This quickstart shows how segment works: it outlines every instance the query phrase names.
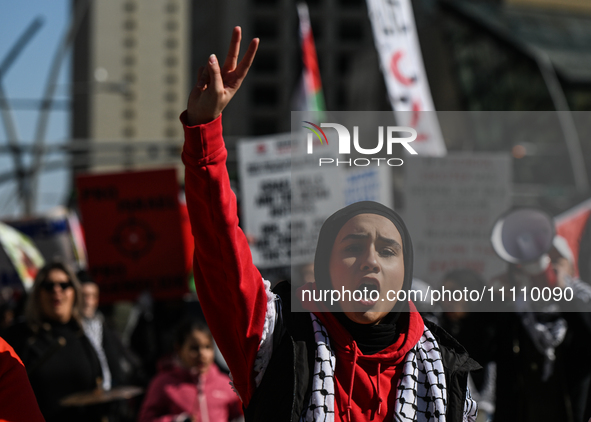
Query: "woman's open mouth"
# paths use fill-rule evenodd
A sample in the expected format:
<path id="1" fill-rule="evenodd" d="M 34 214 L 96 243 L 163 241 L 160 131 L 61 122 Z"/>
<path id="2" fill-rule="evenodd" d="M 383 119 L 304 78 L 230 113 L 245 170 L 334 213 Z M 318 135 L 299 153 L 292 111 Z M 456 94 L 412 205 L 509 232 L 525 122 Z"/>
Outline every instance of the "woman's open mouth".
<path id="1" fill-rule="evenodd" d="M 358 286 L 353 293 L 353 298 L 355 302 L 360 304 L 366 307 L 366 306 L 370 307 L 374 305 L 378 302 L 380 294 L 379 283 L 377 280 L 369 278 L 364 277 L 361 282 Z"/>

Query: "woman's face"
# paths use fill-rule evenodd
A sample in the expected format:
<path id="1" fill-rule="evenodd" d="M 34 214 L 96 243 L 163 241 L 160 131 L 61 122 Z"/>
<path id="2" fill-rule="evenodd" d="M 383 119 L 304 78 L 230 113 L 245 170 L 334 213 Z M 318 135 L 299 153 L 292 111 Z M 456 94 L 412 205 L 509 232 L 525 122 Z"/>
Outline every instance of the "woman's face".
<path id="1" fill-rule="evenodd" d="M 73 286 L 67 275 L 64 271 L 57 269 L 53 269 L 48 274 L 47 279 L 40 284 L 40 289 L 39 296 L 41 311 L 46 318 L 63 323 L 67 322 L 71 319 L 75 298 L 75 291 Z"/>
<path id="2" fill-rule="evenodd" d="M 329 268 L 333 289 L 343 292 L 351 291 L 351 300 L 346 292 L 345 297 L 341 297 L 340 305 L 346 316 L 354 322 L 365 324 L 376 324 L 391 311 L 396 302 L 395 292 L 387 295 L 388 291 L 397 291 L 402 288 L 404 280 L 404 266 L 403 247 L 400 233 L 394 224 L 388 219 L 382 216 L 374 214 L 361 214 L 352 218 L 342 227 L 337 236 L 331 254 Z"/>
<path id="3" fill-rule="evenodd" d="M 207 334 L 198 330 L 193 330 L 191 334 L 187 336 L 184 343 L 178 351 L 179 358 L 184 367 L 191 369 L 195 368 L 201 374 L 206 372 L 214 361 L 214 347 L 211 337 Z"/>

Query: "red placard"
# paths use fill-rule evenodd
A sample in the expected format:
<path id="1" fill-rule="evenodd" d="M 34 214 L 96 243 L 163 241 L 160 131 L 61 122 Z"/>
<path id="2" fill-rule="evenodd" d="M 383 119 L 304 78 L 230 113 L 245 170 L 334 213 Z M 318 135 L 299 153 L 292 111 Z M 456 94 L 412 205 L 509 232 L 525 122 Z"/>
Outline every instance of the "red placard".
<path id="1" fill-rule="evenodd" d="M 121 300 L 135 300 L 141 291 L 148 290 L 157 299 L 180 298 L 187 290 L 187 267 L 180 208 L 178 197 L 179 189 L 175 169 L 157 170 L 95 175 L 82 175 L 77 178 L 78 201 L 85 231 L 90 273 L 101 289 L 101 301 L 106 303 Z"/>

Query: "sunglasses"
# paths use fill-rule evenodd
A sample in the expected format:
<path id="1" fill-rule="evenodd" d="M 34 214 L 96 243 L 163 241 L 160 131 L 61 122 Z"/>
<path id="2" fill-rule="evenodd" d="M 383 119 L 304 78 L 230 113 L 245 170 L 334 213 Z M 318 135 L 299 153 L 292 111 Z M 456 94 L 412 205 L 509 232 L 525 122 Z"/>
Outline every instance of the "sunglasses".
<path id="1" fill-rule="evenodd" d="M 55 283 L 51 282 L 42 282 L 40 285 L 41 288 L 48 292 L 53 292 L 55 287 L 55 286 L 59 286 L 61 290 L 65 290 L 71 287 L 73 287 L 73 284 L 69 281 L 67 282 L 59 282 Z"/>

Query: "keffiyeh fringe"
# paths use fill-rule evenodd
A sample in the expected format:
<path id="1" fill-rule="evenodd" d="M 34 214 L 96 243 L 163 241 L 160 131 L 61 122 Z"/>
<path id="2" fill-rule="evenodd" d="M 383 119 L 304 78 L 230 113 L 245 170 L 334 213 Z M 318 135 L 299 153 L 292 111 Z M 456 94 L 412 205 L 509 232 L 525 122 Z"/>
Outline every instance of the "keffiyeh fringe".
<path id="1" fill-rule="evenodd" d="M 255 381 L 257 387 L 260 385 L 271 358 L 273 350 L 273 335 L 277 319 L 278 312 L 281 312 L 278 308 L 278 297 L 271 289 L 271 284 L 268 280 L 262 279 L 264 285 L 267 298 L 267 306 L 264 325 L 261 339 L 253 368 L 256 374 Z M 233 391 L 242 399 L 234 386 L 232 373 L 229 374 L 230 381 L 230 385 Z"/>

